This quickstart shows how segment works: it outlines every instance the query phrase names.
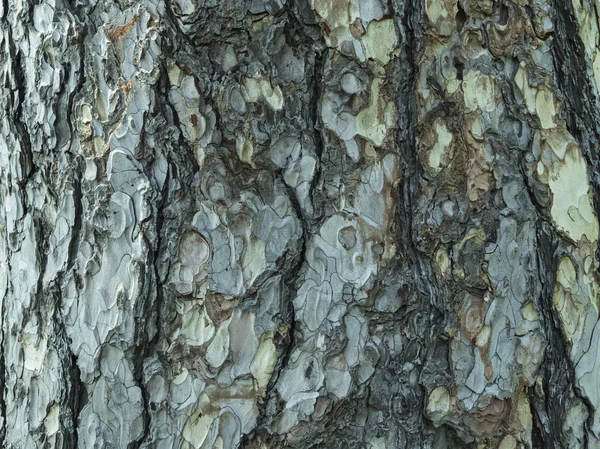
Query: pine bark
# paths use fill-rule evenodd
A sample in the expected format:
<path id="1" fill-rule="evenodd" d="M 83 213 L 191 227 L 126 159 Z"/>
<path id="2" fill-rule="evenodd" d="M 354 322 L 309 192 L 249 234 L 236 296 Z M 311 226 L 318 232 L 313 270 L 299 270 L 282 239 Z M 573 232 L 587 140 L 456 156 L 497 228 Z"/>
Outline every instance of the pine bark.
<path id="1" fill-rule="evenodd" d="M 0 320 L 0 445 L 5 448 L 250 448 L 500 448 L 600 448 L 600 292 L 597 212 L 600 207 L 600 34 L 596 0 L 105 0 L 4 0 L 0 5 Z"/>

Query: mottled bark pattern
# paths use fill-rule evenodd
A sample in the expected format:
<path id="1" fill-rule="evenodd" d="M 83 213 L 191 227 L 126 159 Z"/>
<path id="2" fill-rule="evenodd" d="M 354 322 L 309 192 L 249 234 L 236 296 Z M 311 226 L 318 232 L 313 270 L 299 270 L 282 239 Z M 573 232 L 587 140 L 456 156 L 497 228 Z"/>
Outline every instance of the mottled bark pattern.
<path id="1" fill-rule="evenodd" d="M 600 27 L 597 0 L 120 0 L 5 0 L 0 6 L 0 292 L 2 312 L 0 367 L 0 439 L 4 448 L 373 448 L 600 448 L 600 293 L 597 208 L 600 204 Z"/>

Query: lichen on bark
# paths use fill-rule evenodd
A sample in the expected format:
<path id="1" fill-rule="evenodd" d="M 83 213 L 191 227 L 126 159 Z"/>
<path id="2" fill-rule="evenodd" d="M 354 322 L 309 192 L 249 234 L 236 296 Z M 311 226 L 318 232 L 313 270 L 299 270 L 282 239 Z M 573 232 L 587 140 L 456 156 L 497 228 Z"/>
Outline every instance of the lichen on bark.
<path id="1" fill-rule="evenodd" d="M 600 448 L 598 227 L 599 167 L 598 19 L 595 0 L 295 0 L 154 0 L 132 1 L 8 0 L 0 4 L 0 189 L 0 293 L 2 312 L 0 367 L 0 438 L 5 448 L 379 448 Z"/>

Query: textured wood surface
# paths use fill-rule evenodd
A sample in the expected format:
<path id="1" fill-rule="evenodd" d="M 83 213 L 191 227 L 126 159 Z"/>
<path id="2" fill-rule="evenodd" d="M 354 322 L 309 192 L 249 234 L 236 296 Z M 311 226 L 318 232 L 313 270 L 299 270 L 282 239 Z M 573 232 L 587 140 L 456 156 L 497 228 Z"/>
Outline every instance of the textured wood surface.
<path id="1" fill-rule="evenodd" d="M 3 448 L 248 449 L 285 448 L 451 449 L 458 448 L 600 448 L 600 285 L 598 265 L 600 34 L 596 0 L 84 0 L 5 0 L 0 5 L 0 320 L 0 444 Z"/>

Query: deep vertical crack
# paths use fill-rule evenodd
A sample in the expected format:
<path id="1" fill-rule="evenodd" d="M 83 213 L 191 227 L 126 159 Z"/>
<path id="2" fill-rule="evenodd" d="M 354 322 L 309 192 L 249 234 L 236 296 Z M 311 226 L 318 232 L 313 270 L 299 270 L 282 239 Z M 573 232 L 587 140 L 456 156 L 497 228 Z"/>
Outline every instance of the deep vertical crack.
<path id="1" fill-rule="evenodd" d="M 532 399 L 535 432 L 540 445 L 535 447 L 560 447 L 560 434 L 566 411 L 562 402 L 565 393 L 560 391 L 572 385 L 573 375 L 570 365 L 570 359 L 561 333 L 559 320 L 554 310 L 552 298 L 554 289 L 557 267 L 555 252 L 557 243 L 555 232 L 550 224 L 543 219 L 539 219 L 537 229 L 537 240 L 538 244 L 537 257 L 537 266 L 541 285 L 540 300 L 542 320 L 544 324 L 548 345 L 541 369 L 545 378 L 544 387 L 544 397 L 540 397 L 534 394 L 530 395 Z M 544 421 L 551 424 L 547 427 L 543 426 Z"/>
<path id="2" fill-rule="evenodd" d="M 239 448 L 244 449 L 249 447 L 255 437 L 268 427 L 269 414 L 274 412 L 277 405 L 277 392 L 275 388 L 282 373 L 288 366 L 292 352 L 296 346 L 297 323 L 293 301 L 297 293 L 299 275 L 306 260 L 307 245 L 309 243 L 314 220 L 304 214 L 294 191 L 290 186 L 282 182 L 297 217 L 301 221 L 303 233 L 298 252 L 283 276 L 282 281 L 283 288 L 282 297 L 282 321 L 287 323 L 287 332 L 279 343 L 283 348 L 275 366 L 274 371 L 267 386 L 265 402 L 259 405 L 259 417 L 254 431 L 243 436 L 240 442 Z M 312 54 L 308 59 L 312 61 L 312 70 L 308 88 L 310 93 L 309 106 L 307 110 L 310 114 L 306 117 L 307 125 L 311 128 L 318 162 L 311 183 L 310 192 L 316 216 L 319 216 L 316 198 L 314 194 L 316 186 L 320 179 L 323 150 L 324 143 L 321 134 L 322 130 L 320 124 L 320 103 L 322 95 L 322 85 L 326 60 L 326 51 L 313 42 L 312 49 Z M 291 6 L 287 6 L 288 23 L 302 34 L 307 44 L 311 44 L 312 40 L 302 29 L 302 25 L 296 17 Z"/>
<path id="3" fill-rule="evenodd" d="M 587 71 L 583 69 L 587 64 L 584 47 L 579 37 L 578 28 L 570 1 L 554 0 L 553 4 L 555 12 L 555 32 L 552 48 L 554 66 L 554 72 L 558 87 L 566 106 L 565 120 L 567 129 L 581 147 L 588 167 L 588 175 L 594 192 L 593 199 L 596 216 L 600 216 L 600 153 L 598 149 L 600 145 L 600 129 L 598 125 L 600 121 L 600 103 L 593 86 L 587 76 Z M 596 247 L 596 257 L 600 260 L 600 247 Z"/>
<path id="4" fill-rule="evenodd" d="M 2 299 L 2 306 L 1 310 L 2 314 L 2 326 L 0 330 L 0 408 L 0 412 L 2 420 L 2 425 L 0 428 L 0 446 L 5 447 L 5 441 L 7 421 L 6 392 L 6 360 L 5 356 L 6 340 L 5 332 L 8 327 L 6 323 L 7 314 L 6 313 L 6 297 L 9 295 L 5 295 Z M 11 272 L 10 262 L 7 257 L 6 262 L 6 267 L 5 269 L 7 273 Z M 8 244 L 8 243 L 4 232 L 4 243 L 6 249 Z"/>

